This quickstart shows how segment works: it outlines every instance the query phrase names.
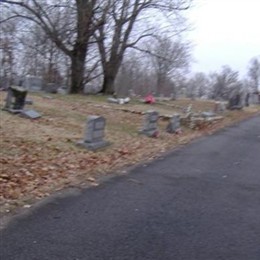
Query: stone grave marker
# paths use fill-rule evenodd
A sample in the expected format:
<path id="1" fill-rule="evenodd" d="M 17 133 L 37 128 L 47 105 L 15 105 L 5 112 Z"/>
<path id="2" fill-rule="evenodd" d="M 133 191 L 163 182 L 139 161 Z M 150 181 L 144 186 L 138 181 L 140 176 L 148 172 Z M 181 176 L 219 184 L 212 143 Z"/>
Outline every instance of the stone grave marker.
<path id="1" fill-rule="evenodd" d="M 216 115 L 216 113 L 209 111 L 210 112 L 206 111 L 204 112 L 202 112 L 201 115 L 203 118 L 209 118 L 217 116 Z"/>
<path id="2" fill-rule="evenodd" d="M 9 89 L 8 87 L 7 91 L 7 95 L 5 100 L 5 104 L 3 109 L 6 110 L 12 109 L 13 95 L 13 93 L 10 87 Z"/>
<path id="3" fill-rule="evenodd" d="M 45 88 L 45 92 L 49 93 L 53 93 L 53 94 L 57 93 L 57 91 L 59 87 L 54 83 L 48 83 Z"/>
<path id="4" fill-rule="evenodd" d="M 140 133 L 145 135 L 149 137 L 157 137 L 158 133 L 157 126 L 157 122 L 159 117 L 159 113 L 156 111 L 150 110 L 146 112 L 145 115 L 143 127 L 140 132 Z"/>
<path id="5" fill-rule="evenodd" d="M 37 111 L 33 110 L 23 110 L 20 114 L 21 116 L 26 118 L 33 119 L 37 119 L 41 117 L 41 113 L 40 115 Z"/>
<path id="6" fill-rule="evenodd" d="M 258 92 L 254 93 L 251 93 L 249 99 L 249 104 L 254 105 L 260 104 L 260 93 L 256 93 Z"/>
<path id="7" fill-rule="evenodd" d="M 106 122 L 105 117 L 92 115 L 87 118 L 86 128 L 85 133 L 84 140 L 78 143 L 77 144 L 87 149 L 94 151 L 105 147 L 109 145 L 110 143 L 104 140 L 103 139 L 105 135 L 105 128 Z"/>
<path id="8" fill-rule="evenodd" d="M 4 105 L 4 110 L 6 110 L 13 113 L 18 113 L 24 109 L 27 92 L 27 90 L 22 87 L 18 86 L 12 86 L 8 88 L 8 89 L 5 106 Z"/>
<path id="9" fill-rule="evenodd" d="M 178 114 L 176 114 L 172 116 L 169 123 L 166 128 L 166 131 L 169 133 L 177 133 L 180 128 L 180 115 Z"/>
<path id="10" fill-rule="evenodd" d="M 218 101 L 220 102 L 215 102 L 214 112 L 217 113 L 224 113 L 226 110 L 226 104 L 223 102 Z"/>
<path id="11" fill-rule="evenodd" d="M 22 86 L 30 91 L 41 91 L 43 88 L 43 80 L 41 78 L 34 76 L 29 76 L 25 77 L 23 81 Z"/>
<path id="12" fill-rule="evenodd" d="M 227 109 L 232 110 L 239 110 L 243 108 L 241 94 L 239 93 L 232 93 L 228 101 Z"/>

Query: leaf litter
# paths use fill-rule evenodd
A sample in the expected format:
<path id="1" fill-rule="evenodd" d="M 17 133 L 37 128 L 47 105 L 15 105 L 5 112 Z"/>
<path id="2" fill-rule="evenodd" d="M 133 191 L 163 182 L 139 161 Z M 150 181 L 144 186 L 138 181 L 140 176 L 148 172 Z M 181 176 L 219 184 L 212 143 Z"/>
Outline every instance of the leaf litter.
<path id="1" fill-rule="evenodd" d="M 0 116 L 1 120 L 0 133 L 1 138 L 0 165 L 0 211 L 2 215 L 21 207 L 30 208 L 33 203 L 56 192 L 68 187 L 95 186 L 99 185 L 98 179 L 103 176 L 120 172 L 118 170 L 130 165 L 151 160 L 159 156 L 166 151 L 175 147 L 186 144 L 192 140 L 202 135 L 214 133 L 218 129 L 224 127 L 255 114 L 258 110 L 240 111 L 233 111 L 228 113 L 223 120 L 200 130 L 194 131 L 184 127 L 180 135 L 167 134 L 165 130 L 167 122 L 160 120 L 159 125 L 159 138 L 148 138 L 137 133 L 142 124 L 142 115 L 134 113 L 124 113 L 119 106 L 100 102 L 98 106 L 96 100 L 92 101 L 90 97 L 78 96 L 77 100 L 67 97 L 57 95 L 52 99 L 46 99 L 38 94 L 31 94 L 34 103 L 33 108 L 42 113 L 43 117 L 35 121 L 21 118 L 2 111 Z M 96 153 L 79 148 L 74 144 L 83 137 L 86 118 L 90 115 L 102 115 L 107 119 L 106 139 L 113 144 L 109 147 Z M 127 108 L 143 110 L 156 109 L 156 106 L 134 105 L 129 104 Z M 167 110 L 168 114 L 175 113 L 170 106 L 165 106 L 162 110 Z M 1 106 L 3 106 L 5 95 L 1 92 L 0 97 Z M 203 108 L 203 102 L 197 101 L 198 108 Z M 205 106 L 209 107 L 210 101 Z"/>

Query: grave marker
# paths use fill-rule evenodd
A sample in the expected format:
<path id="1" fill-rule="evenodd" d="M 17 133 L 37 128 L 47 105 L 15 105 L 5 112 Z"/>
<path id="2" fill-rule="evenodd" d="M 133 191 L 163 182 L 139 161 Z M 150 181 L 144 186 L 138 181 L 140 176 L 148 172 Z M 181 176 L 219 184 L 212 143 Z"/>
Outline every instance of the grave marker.
<path id="1" fill-rule="evenodd" d="M 5 106 L 4 105 L 4 109 L 10 112 L 15 113 L 22 111 L 25 105 L 25 103 L 27 92 L 23 87 L 17 86 L 12 86 L 8 88 L 8 89 Z M 14 102 L 13 100 L 14 98 Z"/>
<path id="2" fill-rule="evenodd" d="M 105 135 L 105 129 L 106 121 L 104 117 L 100 116 L 96 116 L 92 115 L 87 118 L 86 128 L 85 133 L 84 140 L 78 143 L 78 145 L 82 146 L 87 149 L 92 150 L 94 151 L 99 149 L 108 146 L 110 143 L 104 140 L 103 139 Z"/>
<path id="3" fill-rule="evenodd" d="M 168 125 L 166 129 L 167 132 L 170 133 L 177 133 L 180 128 L 180 115 L 178 114 L 176 114 L 172 116 Z"/>
<path id="4" fill-rule="evenodd" d="M 157 122 L 159 117 L 159 113 L 156 111 L 148 110 L 145 115 L 143 128 L 141 129 L 140 133 L 145 135 L 149 137 L 157 137 L 158 133 L 157 126 Z"/>
<path id="5" fill-rule="evenodd" d="M 26 118 L 33 119 L 37 119 L 41 117 L 41 113 L 40 115 L 37 111 L 33 110 L 23 110 L 20 114 L 21 116 Z"/>

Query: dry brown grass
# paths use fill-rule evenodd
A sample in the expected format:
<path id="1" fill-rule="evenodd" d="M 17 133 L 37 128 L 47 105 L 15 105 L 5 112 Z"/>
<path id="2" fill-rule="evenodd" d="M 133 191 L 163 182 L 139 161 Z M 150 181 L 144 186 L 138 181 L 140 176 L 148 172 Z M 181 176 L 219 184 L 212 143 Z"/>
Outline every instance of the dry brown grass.
<path id="1" fill-rule="evenodd" d="M 186 143 L 199 136 L 211 133 L 217 129 L 231 124 L 236 121 L 241 120 L 259 112 L 259 108 L 251 108 L 244 111 L 227 112 L 223 121 L 217 123 L 202 131 L 194 131 L 184 128 L 182 135 L 171 135 L 165 132 L 166 121 L 159 121 L 160 134 L 158 138 L 148 138 L 137 133 L 142 123 L 142 115 L 123 112 L 120 108 L 127 108 L 143 112 L 150 109 L 154 109 L 164 114 L 172 114 L 180 111 L 179 106 L 186 106 L 192 103 L 195 110 L 200 111 L 211 110 L 215 103 L 208 101 L 199 101 L 181 100 L 168 102 L 167 105 L 147 105 L 136 102 L 123 106 L 107 103 L 104 97 L 68 96 L 54 95 L 52 100 L 45 98 L 40 94 L 29 94 L 35 103 L 32 107 L 44 116 L 36 121 L 22 118 L 4 111 L 0 112 L 1 123 L 0 128 L 1 143 L 0 160 L 0 203 L 1 213 L 5 213 L 15 208 L 35 201 L 65 187 L 85 185 L 98 185 L 98 177 L 113 173 L 125 166 L 154 158 L 167 150 Z M 107 120 L 106 139 L 113 144 L 106 149 L 95 153 L 76 147 L 75 143 L 82 138 L 87 115 L 103 115 Z M 0 103 L 3 107 L 5 93 L 0 94 Z"/>

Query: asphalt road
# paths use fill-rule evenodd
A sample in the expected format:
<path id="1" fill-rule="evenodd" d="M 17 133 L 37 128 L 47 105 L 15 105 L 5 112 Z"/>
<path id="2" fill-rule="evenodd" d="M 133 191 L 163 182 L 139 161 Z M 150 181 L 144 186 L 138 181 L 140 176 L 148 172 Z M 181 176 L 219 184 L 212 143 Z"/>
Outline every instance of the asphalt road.
<path id="1" fill-rule="evenodd" d="M 0 255 L 0 260 L 86 260 L 222 260 L 260 260 L 260 117 L 257 117 L 209 137 L 205 137 L 191 144 L 145 166 L 138 166 L 128 175 L 114 178 L 97 187 L 84 190 L 81 194 L 53 200 L 46 205 L 33 210 L 31 214 L 14 219 L 7 228 L 1 232 Z"/>

